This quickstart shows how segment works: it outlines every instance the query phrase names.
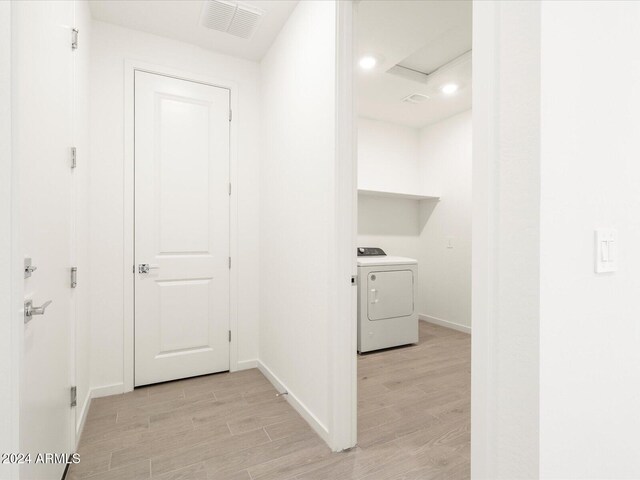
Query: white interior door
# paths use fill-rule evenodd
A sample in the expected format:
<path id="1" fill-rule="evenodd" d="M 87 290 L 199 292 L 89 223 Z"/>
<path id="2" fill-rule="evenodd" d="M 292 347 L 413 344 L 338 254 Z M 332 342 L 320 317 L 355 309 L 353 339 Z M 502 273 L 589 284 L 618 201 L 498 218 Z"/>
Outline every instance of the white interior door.
<path id="1" fill-rule="evenodd" d="M 36 270 L 24 282 L 25 299 L 32 300 L 36 308 L 51 300 L 43 314 L 31 316 L 25 325 L 20 380 L 20 451 L 31 454 L 32 463 L 20 467 L 20 479 L 60 479 L 65 467 L 64 463 L 35 463 L 37 453 L 69 453 L 74 448 L 72 437 L 74 421 L 70 404 L 71 369 L 71 291 L 70 287 L 71 229 L 71 184 L 70 151 L 72 144 L 72 63 L 71 32 L 74 6 L 72 2 L 12 2 L 13 49 L 15 74 L 14 119 L 16 156 L 19 166 L 21 243 L 23 256 L 31 258 Z"/>
<path id="2" fill-rule="evenodd" d="M 135 386 L 222 371 L 229 370 L 229 174 L 230 146 L 229 131 L 230 92 L 226 89 L 145 72 L 135 71 Z"/>

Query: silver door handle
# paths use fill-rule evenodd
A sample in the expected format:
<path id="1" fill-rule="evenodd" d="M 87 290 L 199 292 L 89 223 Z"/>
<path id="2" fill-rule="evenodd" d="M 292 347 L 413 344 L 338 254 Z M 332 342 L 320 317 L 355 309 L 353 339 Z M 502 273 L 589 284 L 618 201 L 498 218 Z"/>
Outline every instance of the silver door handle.
<path id="1" fill-rule="evenodd" d="M 44 315 L 46 309 L 52 302 L 51 300 L 47 301 L 39 307 L 33 307 L 33 300 L 27 300 L 24 305 L 24 324 L 28 323 L 34 315 Z"/>
<path id="2" fill-rule="evenodd" d="M 140 274 L 147 273 L 152 269 L 159 269 L 159 265 L 145 264 L 139 264 L 138 267 L 138 271 Z"/>

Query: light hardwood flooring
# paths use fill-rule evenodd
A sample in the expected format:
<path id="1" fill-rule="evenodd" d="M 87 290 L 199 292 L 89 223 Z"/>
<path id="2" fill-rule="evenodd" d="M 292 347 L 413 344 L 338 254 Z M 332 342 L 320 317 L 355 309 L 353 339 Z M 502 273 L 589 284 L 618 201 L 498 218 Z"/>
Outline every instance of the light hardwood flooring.
<path id="1" fill-rule="evenodd" d="M 358 359 L 358 446 L 346 452 L 333 453 L 288 404 L 256 369 L 194 378 L 142 388 L 127 394 L 96 399 L 92 402 L 79 448 L 81 463 L 70 468 L 66 479 L 116 480 L 151 479 L 166 480 L 348 480 L 424 480 L 469 478 L 470 382 L 470 335 L 420 322 L 420 344 L 363 355 Z"/>

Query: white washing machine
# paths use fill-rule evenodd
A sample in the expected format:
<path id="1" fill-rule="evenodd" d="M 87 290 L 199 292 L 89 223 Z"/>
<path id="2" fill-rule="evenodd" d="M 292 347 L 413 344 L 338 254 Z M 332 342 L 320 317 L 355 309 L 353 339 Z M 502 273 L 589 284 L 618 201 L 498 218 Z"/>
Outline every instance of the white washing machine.
<path id="1" fill-rule="evenodd" d="M 417 279 L 417 260 L 403 257 L 387 256 L 381 248 L 358 247 L 358 349 L 360 353 L 418 342 L 418 317 L 415 306 L 415 295 Z"/>

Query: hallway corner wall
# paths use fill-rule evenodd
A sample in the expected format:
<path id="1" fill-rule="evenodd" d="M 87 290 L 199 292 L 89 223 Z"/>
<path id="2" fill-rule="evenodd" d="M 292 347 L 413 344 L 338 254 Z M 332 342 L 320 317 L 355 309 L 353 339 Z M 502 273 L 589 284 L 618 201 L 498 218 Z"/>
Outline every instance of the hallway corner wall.
<path id="1" fill-rule="evenodd" d="M 540 294 L 540 478 L 640 478 L 640 416 L 637 411 L 640 395 L 640 222 L 638 216 L 640 209 L 640 113 L 640 62 L 638 56 L 640 41 L 640 3 L 634 2 L 541 2 L 541 135 Z M 594 273 L 595 229 L 612 228 L 618 231 L 616 252 L 617 272 Z"/>
<path id="2" fill-rule="evenodd" d="M 470 333 L 472 327 L 471 322 L 471 240 L 472 208 L 472 117 L 471 109 L 420 129 L 419 138 L 419 175 L 421 185 L 425 192 L 433 192 L 441 197 L 438 201 L 423 201 L 420 205 L 419 279 L 418 310 L 423 319 Z"/>
<path id="3" fill-rule="evenodd" d="M 331 306 L 332 259 L 330 254 L 335 237 L 334 186 L 336 147 L 336 2 L 330 1 L 299 2 L 261 64 L 261 82 L 263 155 L 261 164 L 260 203 L 260 365 L 276 385 L 288 391 L 288 400 L 325 440 L 329 441 L 330 416 L 329 331 Z"/>

